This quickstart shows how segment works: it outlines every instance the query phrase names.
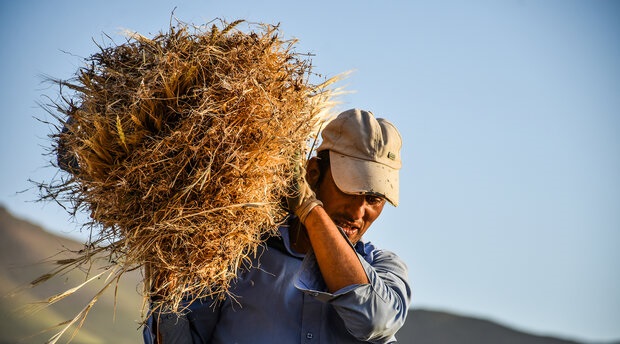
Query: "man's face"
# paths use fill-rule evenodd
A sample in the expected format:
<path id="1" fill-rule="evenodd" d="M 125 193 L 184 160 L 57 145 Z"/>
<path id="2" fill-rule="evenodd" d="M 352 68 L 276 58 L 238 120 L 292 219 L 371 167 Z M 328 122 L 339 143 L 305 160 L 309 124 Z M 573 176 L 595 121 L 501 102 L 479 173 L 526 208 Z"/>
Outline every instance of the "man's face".
<path id="1" fill-rule="evenodd" d="M 316 190 L 317 198 L 323 202 L 323 207 L 334 223 L 342 228 L 352 243 L 359 241 L 370 226 L 380 215 L 385 204 L 385 199 L 377 196 L 367 195 L 352 195 L 344 193 L 337 187 L 332 178 L 331 169 L 327 169 L 327 173 L 321 181 Z"/>

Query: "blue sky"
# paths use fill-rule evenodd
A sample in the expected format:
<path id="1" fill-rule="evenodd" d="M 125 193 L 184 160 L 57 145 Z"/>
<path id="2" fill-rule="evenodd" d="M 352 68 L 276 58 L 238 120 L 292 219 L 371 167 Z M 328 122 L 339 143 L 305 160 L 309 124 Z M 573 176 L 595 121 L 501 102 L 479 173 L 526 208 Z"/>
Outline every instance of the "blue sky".
<path id="1" fill-rule="evenodd" d="M 397 124 L 404 138 L 400 207 L 386 209 L 366 238 L 401 255 L 409 265 L 414 294 L 413 307 L 446 310 L 490 319 L 527 331 L 593 341 L 620 339 L 620 76 L 620 1 L 507 0 L 503 1 L 320 1 L 308 2 L 276 1 L 65 1 L 4 1 L 0 6 L 0 86 L 4 113 L 0 118 L 0 162 L 0 202 L 11 211 L 59 233 L 79 237 L 78 226 L 56 205 L 31 202 L 38 197 L 28 179 L 49 180 L 56 171 L 45 167 L 48 127 L 32 118 L 47 116 L 36 104 L 58 90 L 43 83 L 41 75 L 70 78 L 107 34 L 122 43 L 119 33 L 124 27 L 148 35 L 167 29 L 172 11 L 182 21 L 201 25 L 216 17 L 280 24 L 283 36 L 299 38 L 298 52 L 312 52 L 315 71 L 330 76 L 351 70 L 355 72 L 340 85 L 354 92 L 343 97 L 341 108 L 362 107 Z"/>

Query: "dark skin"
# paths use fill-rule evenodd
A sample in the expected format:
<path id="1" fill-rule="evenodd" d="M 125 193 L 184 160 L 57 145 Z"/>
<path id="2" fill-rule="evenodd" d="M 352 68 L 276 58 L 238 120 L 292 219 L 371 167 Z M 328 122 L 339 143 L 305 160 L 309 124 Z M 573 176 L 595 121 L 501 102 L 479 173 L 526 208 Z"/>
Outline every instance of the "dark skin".
<path id="1" fill-rule="evenodd" d="M 331 169 L 327 169 L 325 177 L 320 178 L 320 171 L 315 157 L 308 162 L 306 179 L 316 193 L 316 197 L 323 202 L 323 206 L 315 206 L 304 221 L 305 233 L 293 233 L 292 246 L 296 251 L 305 253 L 311 245 L 315 254 L 321 273 L 330 292 L 334 292 L 350 285 L 369 283 L 368 277 L 356 253 L 340 232 L 336 226 L 341 227 L 351 242 L 355 243 L 361 239 L 364 234 L 381 213 L 385 204 L 385 199 L 374 195 L 356 195 L 343 193 L 335 184 L 331 174 Z"/>

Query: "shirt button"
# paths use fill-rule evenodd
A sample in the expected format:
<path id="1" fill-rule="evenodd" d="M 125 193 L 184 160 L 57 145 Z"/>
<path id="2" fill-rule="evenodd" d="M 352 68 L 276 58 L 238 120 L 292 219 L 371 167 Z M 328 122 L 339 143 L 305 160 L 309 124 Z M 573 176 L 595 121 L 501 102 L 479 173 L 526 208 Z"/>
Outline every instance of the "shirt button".
<path id="1" fill-rule="evenodd" d="M 310 332 L 309 331 L 306 335 L 307 340 L 308 339 L 312 339 L 313 338 L 313 334 Z"/>

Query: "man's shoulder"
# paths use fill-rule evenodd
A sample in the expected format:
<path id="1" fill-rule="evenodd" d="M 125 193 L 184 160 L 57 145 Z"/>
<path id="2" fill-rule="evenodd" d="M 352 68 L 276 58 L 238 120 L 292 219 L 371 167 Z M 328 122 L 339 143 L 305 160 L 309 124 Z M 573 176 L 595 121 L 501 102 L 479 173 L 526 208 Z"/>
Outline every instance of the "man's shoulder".
<path id="1" fill-rule="evenodd" d="M 397 254 L 392 251 L 385 249 L 376 247 L 372 242 L 366 242 L 362 243 L 362 247 L 360 247 L 363 252 L 361 254 L 367 262 L 371 264 L 392 261 L 400 264 L 404 264 L 404 262 Z"/>

